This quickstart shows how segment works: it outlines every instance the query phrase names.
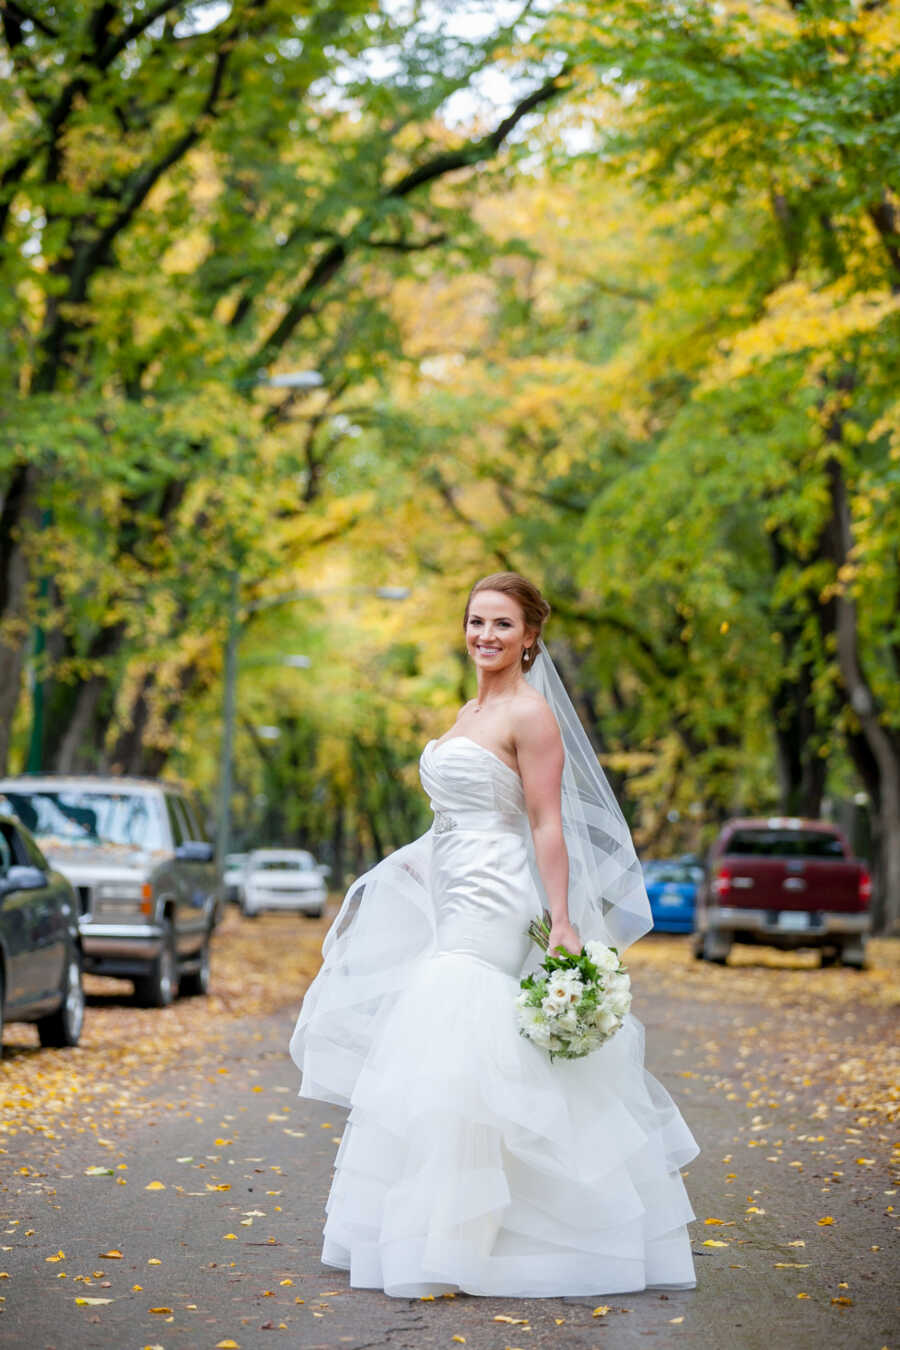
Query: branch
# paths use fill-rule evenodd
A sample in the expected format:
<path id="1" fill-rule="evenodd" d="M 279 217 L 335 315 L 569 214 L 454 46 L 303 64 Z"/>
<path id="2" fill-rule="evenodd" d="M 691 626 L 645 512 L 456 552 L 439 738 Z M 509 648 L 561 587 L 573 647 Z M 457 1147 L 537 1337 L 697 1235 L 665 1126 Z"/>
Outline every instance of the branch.
<path id="1" fill-rule="evenodd" d="M 47 37 L 58 38 L 59 32 L 55 29 L 42 18 L 31 11 L 18 0 L 4 0 L 3 7 L 3 20 L 5 29 L 7 14 L 15 22 L 19 24 L 29 22 Z"/>
<path id="2" fill-rule="evenodd" d="M 460 169 L 470 167 L 494 155 L 522 119 L 537 107 L 557 96 L 564 90 L 563 77 L 568 72 L 565 66 L 560 72 L 521 100 L 507 117 L 487 136 L 471 141 L 454 151 L 440 153 L 388 186 L 379 196 L 380 203 L 407 196 L 423 186 Z M 294 297 L 289 303 L 282 318 L 247 364 L 248 371 L 271 364 L 299 324 L 311 311 L 316 294 L 326 286 L 346 262 L 352 250 L 362 242 L 356 234 L 350 232 L 329 247 L 318 260 Z"/>
<path id="3" fill-rule="evenodd" d="M 891 290 L 895 295 L 900 291 L 900 226 L 897 219 L 897 213 L 888 197 L 887 193 L 883 193 L 879 201 L 868 208 L 868 214 L 880 237 L 891 264 L 893 274 Z"/>
<path id="4" fill-rule="evenodd" d="M 390 239 L 378 240 L 365 238 L 359 240 L 360 245 L 364 247 L 404 253 L 411 253 L 426 250 L 447 241 L 448 237 L 447 232 L 439 232 L 425 239 L 419 240 Z"/>

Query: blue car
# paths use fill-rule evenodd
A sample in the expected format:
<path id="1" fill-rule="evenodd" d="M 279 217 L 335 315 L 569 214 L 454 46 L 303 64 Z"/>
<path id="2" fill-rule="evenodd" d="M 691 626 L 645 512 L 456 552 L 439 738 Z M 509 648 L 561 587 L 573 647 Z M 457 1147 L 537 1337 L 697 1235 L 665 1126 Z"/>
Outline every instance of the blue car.
<path id="1" fill-rule="evenodd" d="M 675 859 L 645 861 L 642 866 L 654 924 L 654 932 L 691 933 L 694 928 L 694 913 L 697 888 L 703 877 L 703 869 L 692 863 Z"/>

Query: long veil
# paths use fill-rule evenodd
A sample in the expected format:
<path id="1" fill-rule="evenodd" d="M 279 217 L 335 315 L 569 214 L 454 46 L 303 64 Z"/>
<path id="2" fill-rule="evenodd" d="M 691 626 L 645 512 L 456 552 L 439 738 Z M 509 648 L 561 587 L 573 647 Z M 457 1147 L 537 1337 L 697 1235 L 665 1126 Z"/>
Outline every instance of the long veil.
<path id="1" fill-rule="evenodd" d="M 430 881 L 432 831 L 387 857 L 352 884 L 324 943 L 322 968 L 305 996 L 290 1044 L 290 1053 L 303 1073 L 301 1095 L 346 1105 L 370 1048 L 376 1026 L 405 987 L 415 963 L 436 949 L 436 921 Z M 526 679 L 546 699 L 556 716 L 566 752 L 561 791 L 563 827 L 570 862 L 569 913 L 583 941 L 598 939 L 623 950 L 652 926 L 649 903 L 628 826 L 543 643 Z M 531 851 L 537 894 L 544 894 Z"/>
<path id="2" fill-rule="evenodd" d="M 565 751 L 562 785 L 562 810 L 563 830 L 569 858 L 569 917 L 583 941 L 598 939 L 618 948 L 620 952 L 652 928 L 652 919 L 641 868 L 625 818 L 543 641 L 538 642 L 538 655 L 524 678 L 546 699 L 558 723 Z"/>

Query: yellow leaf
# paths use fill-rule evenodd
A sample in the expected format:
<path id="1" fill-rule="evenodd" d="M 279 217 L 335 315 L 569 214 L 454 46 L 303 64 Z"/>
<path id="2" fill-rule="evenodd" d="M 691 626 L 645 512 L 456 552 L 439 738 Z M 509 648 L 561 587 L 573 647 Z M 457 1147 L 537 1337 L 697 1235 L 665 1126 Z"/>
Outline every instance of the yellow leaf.
<path id="1" fill-rule="evenodd" d="M 795 1248 L 804 1248 L 806 1244 L 804 1240 L 794 1240 L 786 1244 L 790 1247 Z"/>
<path id="2" fill-rule="evenodd" d="M 158 1265 L 162 1263 L 159 1258 L 148 1258 L 147 1264 Z"/>
<path id="3" fill-rule="evenodd" d="M 856 1161 L 858 1165 L 865 1166 L 871 1166 L 875 1164 L 875 1160 L 868 1158 L 857 1158 Z"/>
<path id="4" fill-rule="evenodd" d="M 832 1297 L 830 1303 L 843 1306 L 853 1306 L 853 1302 L 852 1298 L 845 1296 L 840 1296 L 838 1297 Z"/>
<path id="5" fill-rule="evenodd" d="M 213 1184 L 207 1183 L 205 1188 L 209 1191 L 228 1192 L 231 1188 L 231 1183 Z"/>
<path id="6" fill-rule="evenodd" d="M 214 1141 L 216 1146 L 223 1147 L 230 1145 L 234 1141 L 231 1139 L 222 1138 L 218 1138 Z"/>
<path id="7" fill-rule="evenodd" d="M 827 1216 L 817 1221 L 818 1226 L 829 1226 L 834 1224 L 834 1220 L 833 1216 Z"/>
<path id="8" fill-rule="evenodd" d="M 231 1338 L 220 1341 L 220 1342 L 216 1344 L 215 1350 L 240 1350 L 239 1344 Z"/>
<path id="9" fill-rule="evenodd" d="M 727 1242 L 713 1239 L 707 1239 L 701 1244 L 707 1247 L 719 1248 L 723 1248 L 729 1245 Z"/>
<path id="10" fill-rule="evenodd" d="M 279 1282 L 281 1286 L 290 1286 L 294 1283 L 289 1277 Z"/>
<path id="11" fill-rule="evenodd" d="M 44 1260 L 47 1262 L 58 1262 L 65 1259 L 65 1254 L 60 1248 L 55 1255 L 49 1256 Z"/>
<path id="12" fill-rule="evenodd" d="M 145 1189 L 151 1191 L 158 1191 L 166 1189 L 165 1184 L 158 1181 L 153 1181 L 146 1186 Z"/>
<path id="13" fill-rule="evenodd" d="M 809 1299 L 809 1294 L 801 1292 L 796 1295 L 797 1299 Z"/>
<path id="14" fill-rule="evenodd" d="M 706 1226 L 715 1225 L 721 1225 L 725 1222 L 720 1219 L 716 1218 L 708 1218 L 704 1220 Z"/>
<path id="15" fill-rule="evenodd" d="M 593 1310 L 592 1317 L 602 1317 L 608 1314 L 610 1307 L 609 1305 L 601 1305 Z"/>
<path id="16" fill-rule="evenodd" d="M 677 1325 L 683 1323 L 685 1317 L 681 1316 L 670 1319 L 669 1318 L 670 1324 Z"/>
<path id="17" fill-rule="evenodd" d="M 461 1335 L 456 1334 L 451 1337 L 453 1342 L 462 1344 L 466 1344 L 466 1338 Z"/>
<path id="18" fill-rule="evenodd" d="M 151 1307 L 148 1311 L 152 1314 L 167 1315 L 172 1315 L 172 1308 L 164 1306 L 159 1306 L 155 1307 Z"/>
<path id="19" fill-rule="evenodd" d="M 122 1254 L 119 1250 L 113 1249 L 112 1250 L 100 1253 L 99 1254 L 101 1258 L 118 1259 L 122 1259 Z"/>
<path id="20" fill-rule="evenodd" d="M 75 1301 L 78 1306 L 95 1306 L 108 1305 L 114 1301 L 108 1298 L 76 1297 Z"/>
<path id="21" fill-rule="evenodd" d="M 223 1240 L 237 1240 L 237 1235 L 232 1233 L 228 1233 L 223 1236 Z"/>
<path id="22" fill-rule="evenodd" d="M 134 1284 L 131 1288 L 131 1292 L 143 1292 L 143 1287 L 138 1284 Z"/>

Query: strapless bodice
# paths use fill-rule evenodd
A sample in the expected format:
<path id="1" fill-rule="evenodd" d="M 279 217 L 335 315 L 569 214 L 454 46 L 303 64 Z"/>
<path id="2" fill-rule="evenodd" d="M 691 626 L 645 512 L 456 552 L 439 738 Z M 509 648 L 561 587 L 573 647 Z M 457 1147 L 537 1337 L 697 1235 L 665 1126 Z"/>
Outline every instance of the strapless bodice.
<path id="1" fill-rule="evenodd" d="M 454 736 L 442 742 L 429 741 L 420 758 L 420 777 L 436 817 L 436 829 L 441 833 L 442 817 L 464 818 L 467 828 L 491 830 L 505 825 L 521 831 L 527 823 L 522 783 L 518 773 L 486 747 L 466 736 Z"/>
<path id="2" fill-rule="evenodd" d="M 527 924 L 541 909 L 528 861 L 528 822 L 522 783 L 518 773 L 485 747 L 467 737 L 454 736 L 439 744 L 430 741 L 421 755 L 420 776 L 435 815 L 432 831 L 431 885 L 434 898 L 438 954 L 474 959 L 509 974 L 518 974 L 528 949 Z"/>

